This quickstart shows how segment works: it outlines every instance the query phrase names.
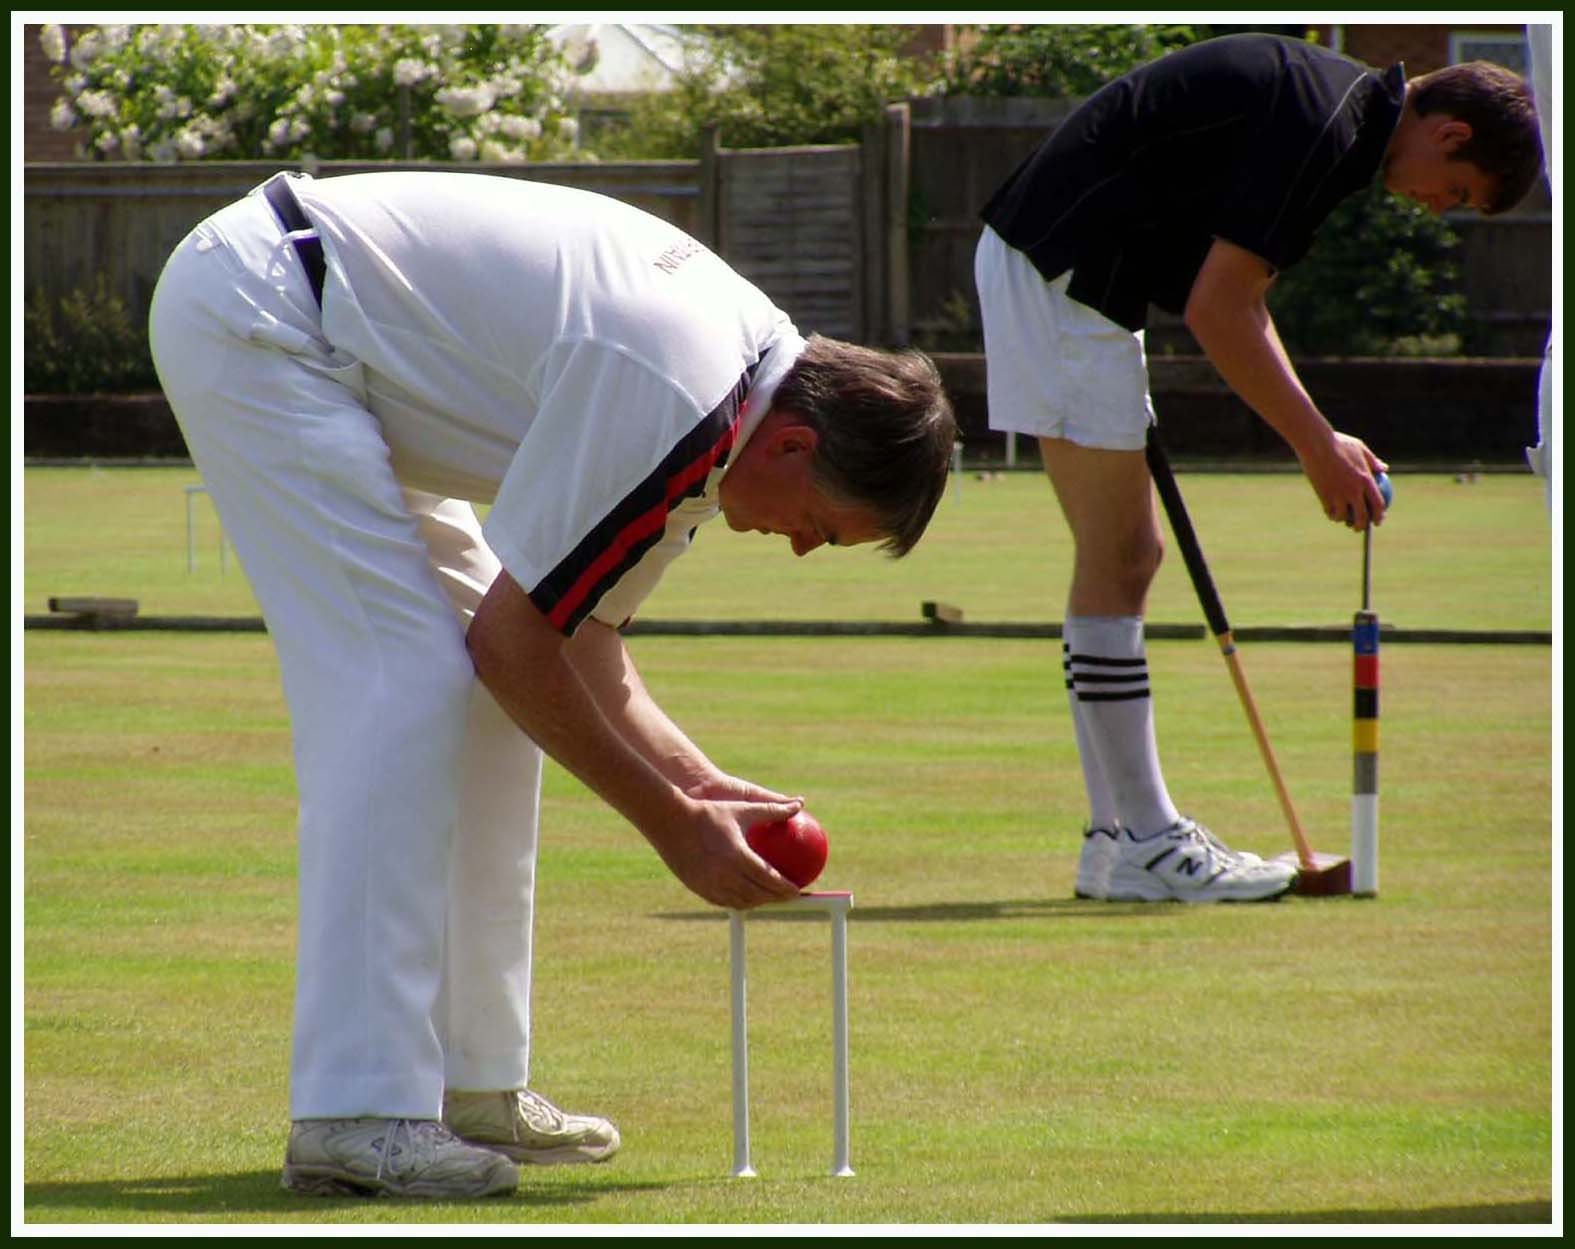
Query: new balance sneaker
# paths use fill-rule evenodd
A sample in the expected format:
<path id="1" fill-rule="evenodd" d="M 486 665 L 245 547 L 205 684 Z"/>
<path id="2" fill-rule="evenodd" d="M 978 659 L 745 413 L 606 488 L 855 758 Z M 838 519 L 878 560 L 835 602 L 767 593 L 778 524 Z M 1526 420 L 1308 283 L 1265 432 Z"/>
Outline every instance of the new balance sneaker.
<path id="1" fill-rule="evenodd" d="M 1185 817 L 1173 827 L 1141 841 L 1124 831 L 1109 878 L 1108 899 L 1114 901 L 1147 901 L 1178 900 L 1189 902 L 1265 901 L 1280 897 L 1292 887 L 1297 876 L 1294 864 L 1263 860 L 1228 850 L 1207 828 Z"/>
<path id="2" fill-rule="evenodd" d="M 1074 893 L 1078 899 L 1103 900 L 1108 897 L 1110 873 L 1118 854 L 1119 829 L 1093 828 L 1085 832 L 1079 859 Z"/>
<path id="3" fill-rule="evenodd" d="M 292 1125 L 282 1177 L 283 1188 L 299 1193 L 324 1196 L 380 1196 L 466 1199 L 514 1192 L 519 1182 L 519 1169 L 500 1153 L 463 1142 L 438 1121 L 352 1118 L 295 1121 Z"/>
<path id="4" fill-rule="evenodd" d="M 515 1162 L 545 1165 L 604 1161 L 617 1151 L 621 1142 L 616 1126 L 604 1118 L 566 1113 L 537 1093 L 520 1089 L 488 1092 L 447 1092 L 444 1099 L 443 1122 L 464 1140 L 499 1152 Z"/>
<path id="5" fill-rule="evenodd" d="M 1224 856 L 1243 863 L 1256 864 L 1264 862 L 1261 856 L 1249 851 L 1237 850 L 1229 847 L 1204 825 L 1194 823 L 1197 829 L 1209 842 L 1214 848 Z"/>

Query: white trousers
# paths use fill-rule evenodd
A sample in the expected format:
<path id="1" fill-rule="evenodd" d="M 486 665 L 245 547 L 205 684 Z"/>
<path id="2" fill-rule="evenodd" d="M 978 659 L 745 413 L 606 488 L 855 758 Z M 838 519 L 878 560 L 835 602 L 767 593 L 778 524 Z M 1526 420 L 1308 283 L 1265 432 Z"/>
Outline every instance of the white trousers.
<path id="1" fill-rule="evenodd" d="M 528 1080 L 531 949 L 541 754 L 477 681 L 463 641 L 466 624 L 499 569 L 470 504 L 409 491 L 396 480 L 379 423 L 363 402 L 360 365 L 323 342 L 319 312 L 302 269 L 265 201 L 255 194 L 197 227 L 170 259 L 156 291 L 150 320 L 153 351 L 161 382 L 260 605 L 278 653 L 291 724 L 299 803 L 300 911 L 291 1118 L 439 1117 L 444 1087 L 476 1090 L 524 1087 Z"/>

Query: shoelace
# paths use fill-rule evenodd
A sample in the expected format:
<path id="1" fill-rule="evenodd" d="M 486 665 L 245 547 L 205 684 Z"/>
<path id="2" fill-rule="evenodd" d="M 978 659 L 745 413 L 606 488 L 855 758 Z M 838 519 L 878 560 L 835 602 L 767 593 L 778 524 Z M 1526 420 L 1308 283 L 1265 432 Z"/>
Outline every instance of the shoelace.
<path id="1" fill-rule="evenodd" d="M 409 1131 L 408 1120 L 398 1120 L 391 1124 L 383 1135 L 382 1148 L 379 1155 L 379 1162 L 375 1178 L 382 1180 L 395 1148 L 395 1138 L 402 1127 Z"/>
<path id="2" fill-rule="evenodd" d="M 434 1146 L 440 1142 L 446 1130 L 436 1123 L 401 1119 L 393 1122 L 384 1135 L 376 1177 L 381 1181 L 386 1171 L 392 1171 L 391 1162 L 397 1147 L 396 1138 L 402 1128 L 405 1133 L 412 1166 L 419 1164 L 420 1145 L 423 1133 L 432 1137 Z"/>
<path id="3" fill-rule="evenodd" d="M 562 1111 L 544 1099 L 529 1090 L 519 1090 L 516 1095 L 520 1106 L 522 1119 L 533 1128 L 539 1131 L 556 1131 L 565 1128 L 567 1120 Z"/>
<path id="4" fill-rule="evenodd" d="M 1239 853 L 1229 848 L 1210 830 L 1195 821 L 1189 821 L 1186 828 L 1174 834 L 1181 840 L 1198 842 L 1204 846 L 1212 859 L 1216 859 L 1229 866 L 1239 866 L 1242 861 Z"/>

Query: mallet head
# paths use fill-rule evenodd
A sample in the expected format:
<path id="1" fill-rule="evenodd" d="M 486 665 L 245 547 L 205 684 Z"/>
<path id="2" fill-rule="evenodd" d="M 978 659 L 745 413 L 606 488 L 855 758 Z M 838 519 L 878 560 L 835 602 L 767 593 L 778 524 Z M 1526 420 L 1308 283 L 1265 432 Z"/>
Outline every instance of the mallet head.
<path id="1" fill-rule="evenodd" d="M 1303 862 L 1295 852 L 1287 852 L 1277 857 L 1275 861 L 1289 863 L 1297 867 L 1298 875 L 1291 891 L 1301 896 L 1324 897 L 1349 895 L 1352 891 L 1351 863 L 1348 858 L 1314 851 L 1311 864 Z"/>

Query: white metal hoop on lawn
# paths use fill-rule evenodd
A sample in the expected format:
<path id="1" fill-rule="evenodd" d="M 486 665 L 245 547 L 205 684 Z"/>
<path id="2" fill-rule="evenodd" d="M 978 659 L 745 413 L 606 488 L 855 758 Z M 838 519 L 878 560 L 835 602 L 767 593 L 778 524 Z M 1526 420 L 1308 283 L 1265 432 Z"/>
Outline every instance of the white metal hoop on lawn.
<path id="1" fill-rule="evenodd" d="M 834 1131 L 832 1175 L 853 1176 L 850 1158 L 848 990 L 847 985 L 847 914 L 853 904 L 852 892 L 814 892 L 758 909 L 762 913 L 809 910 L 824 912 L 831 922 Z M 756 1176 L 751 1164 L 748 1091 L 747 986 L 744 921 L 748 913 L 731 909 L 729 913 L 731 992 L 733 1105 L 734 1115 L 734 1160 L 732 1173 L 735 1178 Z"/>

